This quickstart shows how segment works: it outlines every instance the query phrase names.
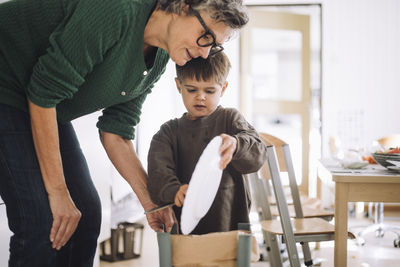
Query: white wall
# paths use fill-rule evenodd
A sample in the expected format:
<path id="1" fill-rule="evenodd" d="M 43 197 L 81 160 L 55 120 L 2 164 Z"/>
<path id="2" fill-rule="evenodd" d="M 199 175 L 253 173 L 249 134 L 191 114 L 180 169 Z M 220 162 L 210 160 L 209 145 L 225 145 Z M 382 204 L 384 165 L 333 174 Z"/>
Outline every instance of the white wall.
<path id="1" fill-rule="evenodd" d="M 360 145 L 368 143 L 377 138 L 393 133 L 400 133 L 400 119 L 398 106 L 400 98 L 400 16 L 400 2 L 396 0 L 387 0 L 383 1 L 373 0 L 334 0 L 325 1 L 323 10 L 324 20 L 323 28 L 324 34 L 324 57 L 324 74 L 322 102 L 323 136 L 325 146 L 328 136 L 341 133 L 343 139 L 358 143 L 354 138 L 359 138 Z"/>

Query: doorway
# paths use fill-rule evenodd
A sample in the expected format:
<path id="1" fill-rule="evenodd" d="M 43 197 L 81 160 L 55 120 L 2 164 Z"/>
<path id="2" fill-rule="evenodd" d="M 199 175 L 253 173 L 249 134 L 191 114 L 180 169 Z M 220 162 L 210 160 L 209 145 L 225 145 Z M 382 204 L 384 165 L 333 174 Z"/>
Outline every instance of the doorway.
<path id="1" fill-rule="evenodd" d="M 316 174 L 315 162 L 321 156 L 321 89 L 322 71 L 321 56 L 322 46 L 321 21 L 321 5 L 317 4 L 304 5 L 256 5 L 248 6 L 250 18 L 249 24 L 242 30 L 240 51 L 241 57 L 241 74 L 240 107 L 241 111 L 257 130 L 277 136 L 290 144 L 299 188 L 303 193 L 315 196 Z"/>

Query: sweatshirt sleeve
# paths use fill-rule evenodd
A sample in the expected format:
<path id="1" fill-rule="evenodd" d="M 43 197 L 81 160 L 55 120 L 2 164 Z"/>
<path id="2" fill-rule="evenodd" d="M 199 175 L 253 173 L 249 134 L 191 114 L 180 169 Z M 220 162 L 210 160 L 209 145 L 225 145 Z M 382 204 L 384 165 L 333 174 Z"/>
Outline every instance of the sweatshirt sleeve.
<path id="1" fill-rule="evenodd" d="M 66 7 L 66 15 L 64 19 L 49 38 L 49 47 L 44 55 L 41 56 L 33 69 L 30 81 L 27 87 L 26 92 L 29 99 L 36 104 L 43 107 L 55 107 L 61 100 L 72 98 L 73 94 L 77 92 L 78 88 L 84 83 L 86 75 L 92 71 L 96 64 L 102 62 L 105 54 L 111 48 L 120 40 L 130 22 L 129 8 L 126 1 L 119 0 L 115 1 L 89 0 L 80 1 L 74 6 L 70 6 Z"/>
<path id="2" fill-rule="evenodd" d="M 265 162 L 267 158 L 266 147 L 260 138 L 257 132 L 252 125 L 250 125 L 240 113 L 236 110 L 232 108 L 232 131 L 233 135 L 237 140 L 237 149 L 232 159 L 231 164 L 236 170 L 243 174 L 251 173 L 258 171 Z"/>
<path id="3" fill-rule="evenodd" d="M 148 180 L 147 184 L 150 195 L 154 203 L 161 205 L 174 202 L 174 198 L 181 184 L 177 176 L 175 153 L 172 151 L 176 151 L 176 140 L 175 133 L 177 132 L 172 130 L 170 125 L 166 122 L 153 137 L 148 155 Z"/>

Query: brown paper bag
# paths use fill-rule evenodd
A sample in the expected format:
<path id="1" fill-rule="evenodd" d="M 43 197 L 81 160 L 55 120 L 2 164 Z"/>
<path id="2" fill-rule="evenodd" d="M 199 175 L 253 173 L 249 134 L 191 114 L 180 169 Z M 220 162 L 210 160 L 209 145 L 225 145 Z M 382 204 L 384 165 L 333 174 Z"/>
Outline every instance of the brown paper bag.
<path id="1" fill-rule="evenodd" d="M 235 267 L 237 255 L 238 239 L 239 234 L 244 233 L 243 231 L 231 231 L 227 232 L 222 232 L 199 235 L 171 235 L 172 263 L 174 267 Z M 256 262 L 259 258 L 258 246 L 255 238 L 253 235 L 252 240 L 251 262 Z"/>
<path id="2" fill-rule="evenodd" d="M 189 264 L 185 264 L 173 265 L 173 267 L 236 267 L 236 261 L 223 261 L 219 262 L 207 263 Z"/>

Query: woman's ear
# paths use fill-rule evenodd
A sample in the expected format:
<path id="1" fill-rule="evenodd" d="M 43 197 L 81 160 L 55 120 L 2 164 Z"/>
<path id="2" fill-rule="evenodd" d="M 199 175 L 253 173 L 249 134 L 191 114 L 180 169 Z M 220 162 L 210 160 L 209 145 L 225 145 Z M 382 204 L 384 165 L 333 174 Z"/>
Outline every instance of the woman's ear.
<path id="1" fill-rule="evenodd" d="M 175 80 L 176 86 L 179 93 L 181 94 L 181 85 L 179 80 L 176 76 Z"/>

